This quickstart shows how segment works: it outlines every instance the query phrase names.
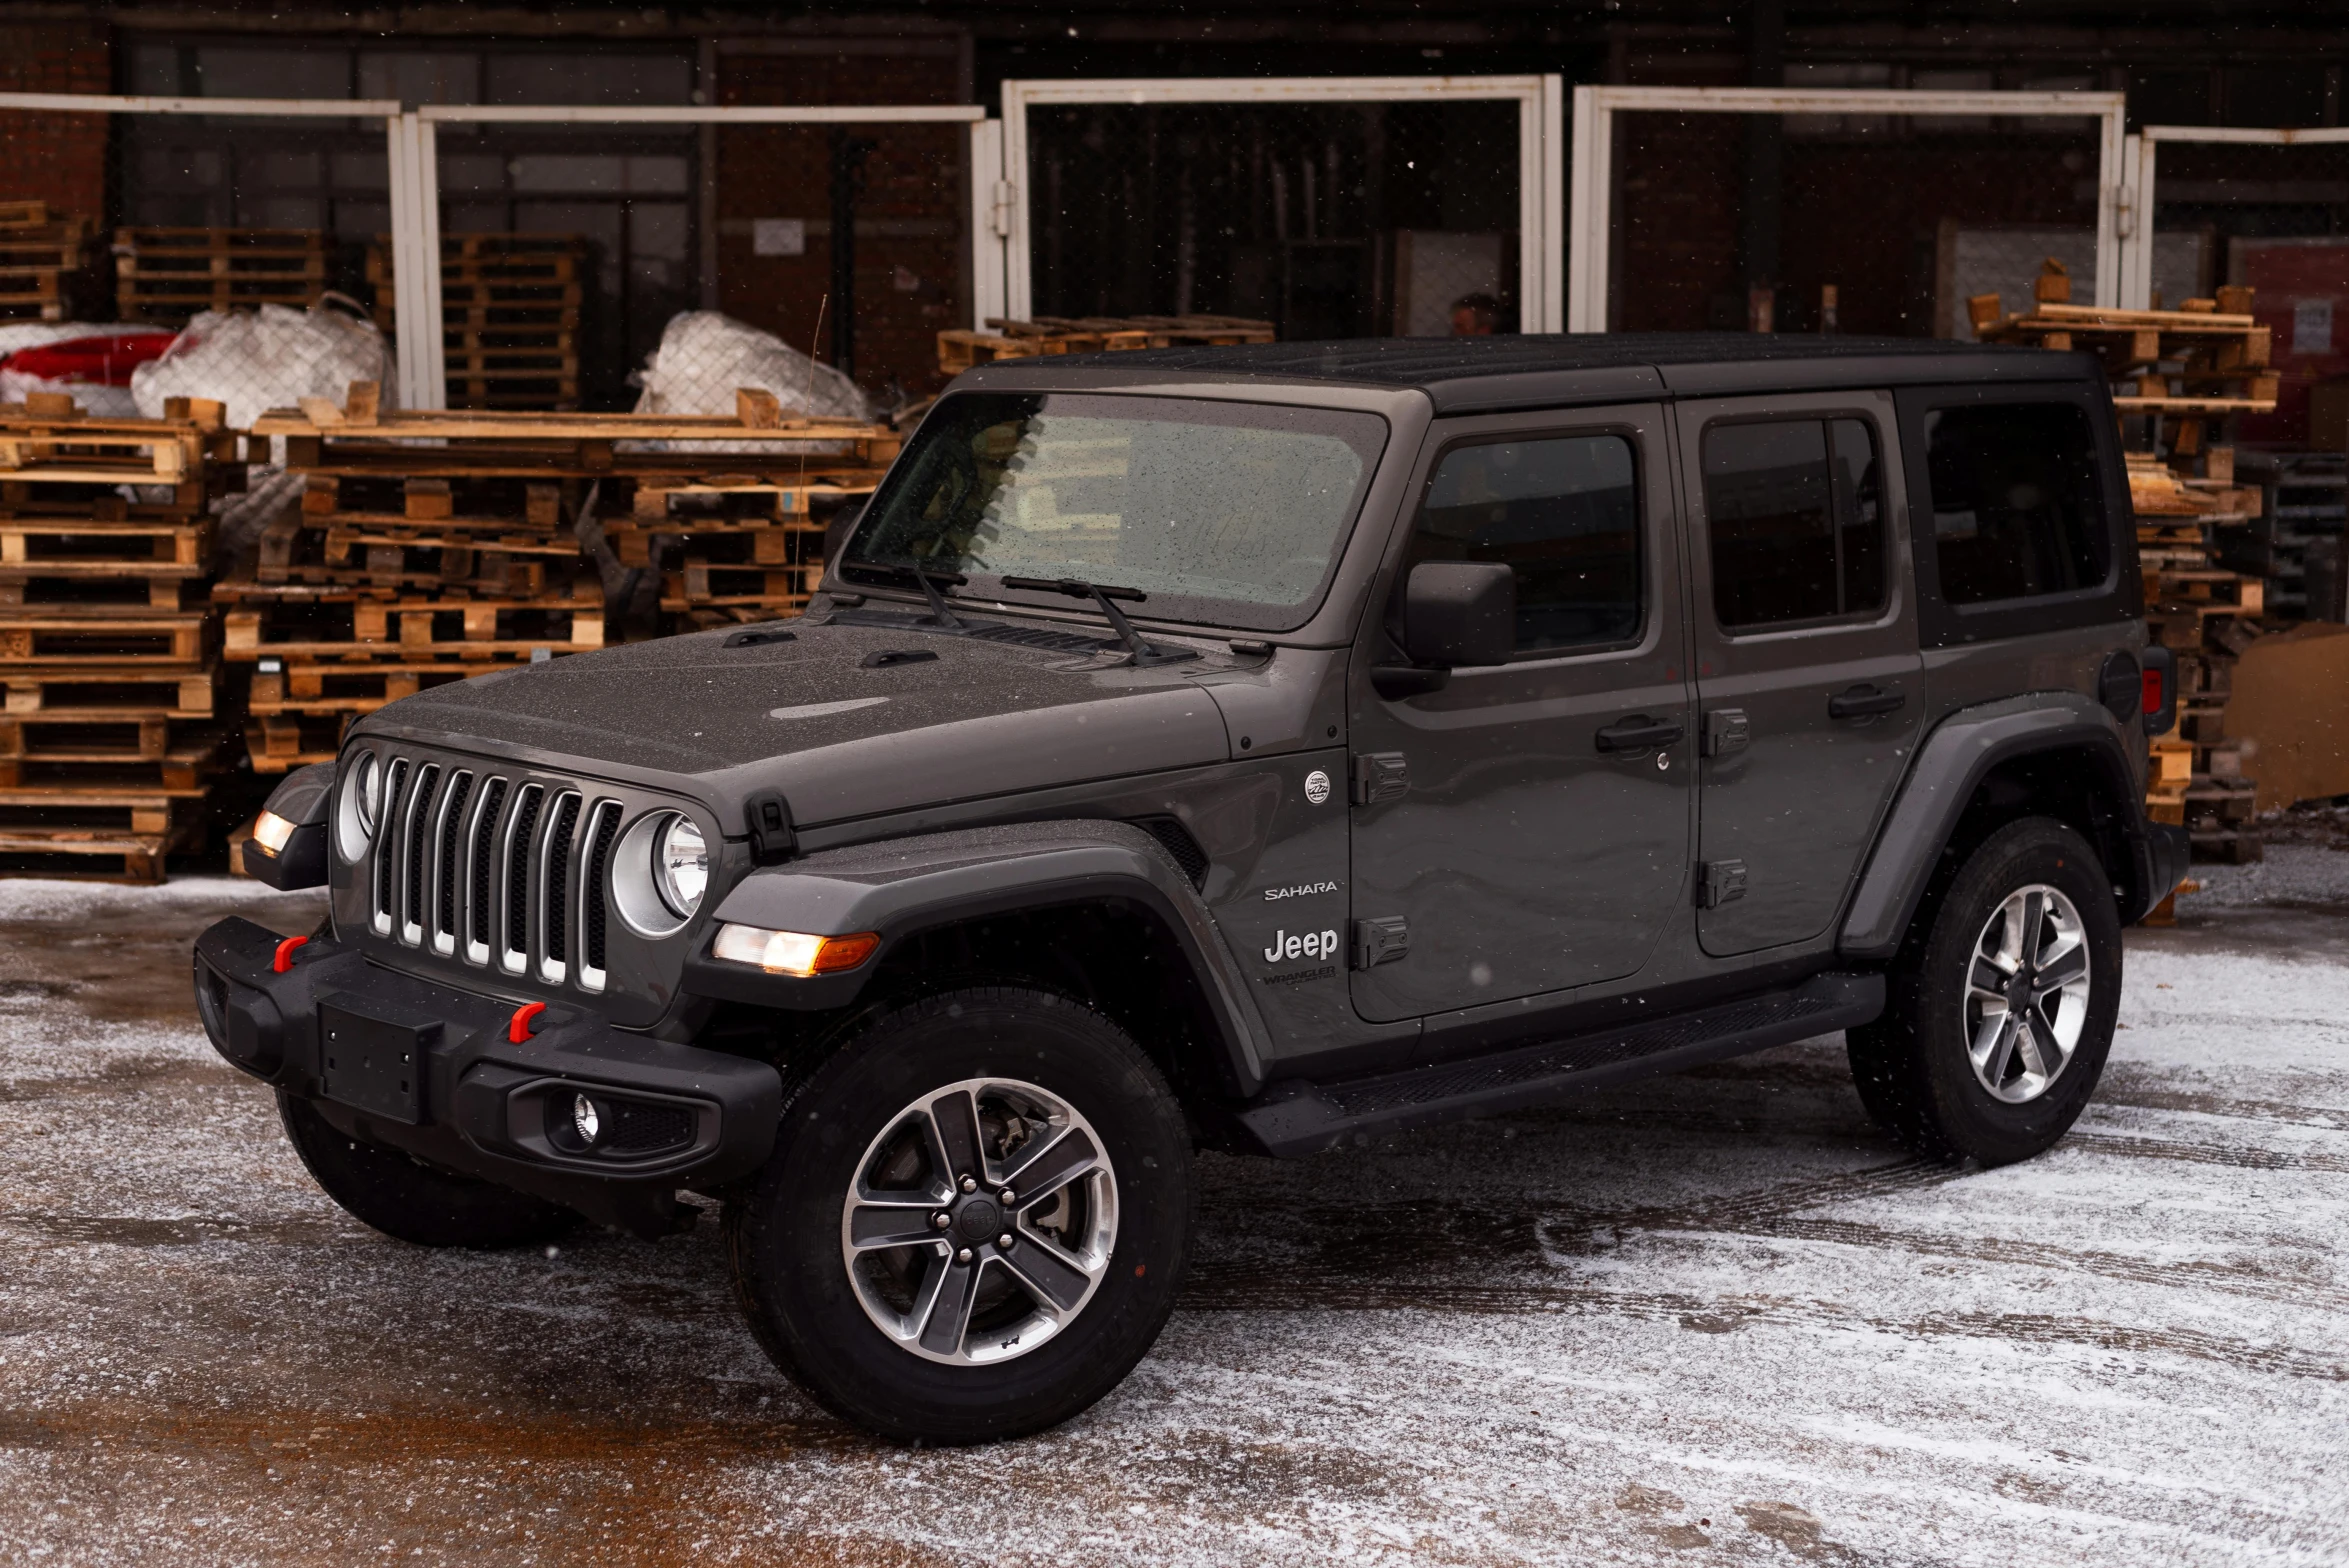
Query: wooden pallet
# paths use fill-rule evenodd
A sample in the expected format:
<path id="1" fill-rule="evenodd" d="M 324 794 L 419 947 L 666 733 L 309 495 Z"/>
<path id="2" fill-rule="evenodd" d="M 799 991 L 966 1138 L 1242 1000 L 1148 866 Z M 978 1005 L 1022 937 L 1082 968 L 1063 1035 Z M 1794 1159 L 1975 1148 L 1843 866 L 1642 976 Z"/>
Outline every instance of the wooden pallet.
<path id="1" fill-rule="evenodd" d="M 208 668 L 196 671 L 175 671 L 100 663 L 66 665 L 0 667 L 0 686 L 5 692 L 4 716 L 12 719 L 41 718 L 101 722 L 154 719 L 200 719 L 214 716 L 217 704 L 217 670 Z"/>
<path id="2" fill-rule="evenodd" d="M 213 400 L 172 399 L 163 419 L 103 418 L 88 414 L 67 394 L 33 393 L 21 404 L 0 404 L 0 484 L 181 484 L 222 466 L 238 466 L 238 436 L 225 428 L 225 405 Z"/>
<path id="3" fill-rule="evenodd" d="M 532 529 L 550 534 L 564 523 L 563 491 L 559 483 L 462 472 L 463 456 L 451 453 L 437 458 L 443 468 L 461 470 L 439 474 L 363 471 L 307 475 L 299 513 L 304 526 L 383 526 L 429 524 L 449 532 L 479 530 L 506 533 Z"/>
<path id="4" fill-rule="evenodd" d="M 16 568 L 46 572 L 130 570 L 151 572 L 166 565 L 199 573 L 213 543 L 214 525 L 209 517 L 190 518 L 164 509 L 141 508 L 139 517 L 119 496 L 109 495 L 90 503 L 86 515 L 0 515 L 0 572 Z"/>
<path id="5" fill-rule="evenodd" d="M 0 750 L 0 790 L 38 788 L 46 785 L 130 789 L 205 790 L 209 780 L 226 769 L 226 736 L 218 732 L 170 747 L 155 756 L 138 755 L 135 742 L 127 747 L 57 741 L 32 747 L 21 754 Z"/>
<path id="6" fill-rule="evenodd" d="M 225 656 L 233 660 L 372 660 L 382 658 L 478 660 L 497 655 L 586 652 L 604 645 L 604 611 L 600 589 L 539 600 L 318 600 L 302 607 L 306 614 L 290 615 L 286 605 L 251 606 L 230 610 L 225 617 Z"/>
<path id="7" fill-rule="evenodd" d="M 391 442 L 435 441 L 529 445 L 542 456 L 569 460 L 583 473 L 609 472 L 615 468 L 613 445 L 623 442 L 819 441 L 847 445 L 862 464 L 884 463 L 895 456 L 902 439 L 886 427 L 835 419 L 784 419 L 774 395 L 745 388 L 739 392 L 736 416 L 640 415 L 568 413 L 380 411 L 372 384 L 361 383 L 341 408 L 322 398 L 305 399 L 299 409 L 271 410 L 256 420 L 252 434 L 288 437 L 288 466 L 306 469 L 335 467 L 324 460 L 331 451 L 341 463 L 400 453 Z M 462 450 L 436 454 L 446 472 L 476 472 Z M 412 460 L 422 455 L 411 450 L 399 457 Z"/>
<path id="8" fill-rule="evenodd" d="M 317 716 L 367 713 L 420 691 L 512 667 L 524 658 L 488 659 L 359 663 L 270 658 L 258 662 L 248 696 L 248 712 L 263 716 Z"/>
<path id="9" fill-rule="evenodd" d="M 49 220 L 49 210 L 45 201 L 37 199 L 0 200 L 0 231 L 45 225 Z"/>
<path id="10" fill-rule="evenodd" d="M 64 875 L 150 883 L 163 880 L 167 855 L 200 846 L 204 824 L 197 809 L 206 790 L 200 785 L 185 787 L 40 784 L 0 789 L 0 875 Z M 91 861 L 119 860 L 119 870 L 92 872 Z"/>
<path id="11" fill-rule="evenodd" d="M 270 303 L 305 306 L 315 304 L 325 291 L 327 264 L 322 231 L 236 228 L 127 227 L 116 230 L 115 244 L 117 305 L 124 319 L 185 317 L 196 312 Z"/>
<path id="12" fill-rule="evenodd" d="M 767 607 L 796 610 L 803 607 L 821 575 L 823 562 L 789 566 L 732 565 L 688 556 L 681 570 L 665 573 L 660 608 L 669 612 L 701 607 Z"/>
<path id="13" fill-rule="evenodd" d="M 256 774 L 279 774 L 316 763 L 335 761 L 339 754 L 341 737 L 348 727 L 349 717 L 303 718 L 284 714 L 254 718 L 245 729 L 247 756 Z"/>
<path id="14" fill-rule="evenodd" d="M 82 612 L 66 607 L 27 606 L 0 615 L 0 670 L 8 666 L 54 666 L 63 661 L 108 666 L 199 666 L 210 651 L 217 625 L 209 611 L 142 611 L 105 606 Z"/>
<path id="15" fill-rule="evenodd" d="M 200 568 L 176 567 L 127 568 L 121 565 L 94 566 L 90 563 L 64 563 L 59 566 L 22 569 L 0 567 L 0 626 L 21 612 L 80 612 L 158 610 L 176 612 L 201 609 L 208 596 Z"/>

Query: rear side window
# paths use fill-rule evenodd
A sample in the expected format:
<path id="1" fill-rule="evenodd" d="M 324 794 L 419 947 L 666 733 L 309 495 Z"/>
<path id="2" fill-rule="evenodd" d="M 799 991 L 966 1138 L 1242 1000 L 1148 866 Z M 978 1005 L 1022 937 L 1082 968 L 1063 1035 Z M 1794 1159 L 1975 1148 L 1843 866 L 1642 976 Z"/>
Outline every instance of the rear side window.
<path id="1" fill-rule="evenodd" d="M 1923 418 L 1940 590 L 1946 603 L 1962 605 L 2065 593 L 2099 586 L 2109 571 L 2109 535 L 2103 514 L 2094 438 L 2085 409 L 2067 402 L 1979 405 L 1931 410 Z"/>
<path id="2" fill-rule="evenodd" d="M 1641 564 L 1637 475 L 1631 443 L 1619 434 L 1594 434 L 1465 446 L 1446 452 L 1428 486 L 1408 565 L 1429 561 L 1503 561 L 1512 567 L 1518 598 L 1516 646 L 1521 650 L 1559 649 L 1636 641 L 1641 626 Z"/>
<path id="3" fill-rule="evenodd" d="M 1876 443 L 1869 423 L 1845 417 L 1713 425 L 1703 435 L 1703 469 L 1715 619 L 1726 631 L 1878 613 L 1885 605 L 1887 548 Z"/>

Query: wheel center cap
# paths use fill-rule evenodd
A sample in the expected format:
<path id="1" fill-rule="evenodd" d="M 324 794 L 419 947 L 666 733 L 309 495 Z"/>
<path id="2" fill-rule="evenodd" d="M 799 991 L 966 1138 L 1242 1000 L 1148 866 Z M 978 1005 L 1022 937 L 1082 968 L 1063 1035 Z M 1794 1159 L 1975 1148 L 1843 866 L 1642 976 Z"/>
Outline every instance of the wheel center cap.
<path id="1" fill-rule="evenodd" d="M 956 1214 L 954 1228 L 965 1240 L 975 1243 L 990 1239 L 1000 1233 L 1002 1216 L 999 1206 L 990 1198 L 974 1196 L 965 1200 Z"/>

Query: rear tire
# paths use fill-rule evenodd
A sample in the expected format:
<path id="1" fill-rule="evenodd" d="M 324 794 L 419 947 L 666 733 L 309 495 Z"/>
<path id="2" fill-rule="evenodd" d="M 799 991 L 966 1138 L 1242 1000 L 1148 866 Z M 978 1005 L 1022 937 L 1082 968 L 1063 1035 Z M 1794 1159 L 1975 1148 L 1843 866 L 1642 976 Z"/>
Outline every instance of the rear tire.
<path id="1" fill-rule="evenodd" d="M 1070 1419 L 1115 1387 L 1150 1348 L 1170 1314 L 1182 1276 L 1192 1209 L 1190 1141 L 1183 1113 L 1158 1070 L 1124 1032 L 1092 1009 L 1049 992 L 1008 986 L 976 986 L 929 996 L 882 1012 L 821 1063 L 788 1099 L 778 1149 L 749 1190 L 728 1203 L 726 1230 L 737 1290 L 756 1337 L 780 1369 L 826 1408 L 865 1429 L 895 1440 L 960 1445 L 1025 1435 Z"/>
<path id="2" fill-rule="evenodd" d="M 327 1195 L 350 1214 L 382 1233 L 419 1246 L 491 1249 L 546 1243 L 571 1231 L 580 1218 L 568 1209 L 491 1183 L 431 1169 L 400 1152 L 353 1139 L 330 1125 L 309 1101 L 279 1093 L 282 1125 L 302 1162 Z"/>
<path id="3" fill-rule="evenodd" d="M 1999 829 L 1974 850 L 1911 934 L 1891 972 L 1887 1012 L 1876 1022 L 1846 1032 L 1855 1084 L 1872 1119 L 1921 1156 L 1999 1165 L 2035 1156 L 2059 1140 L 2082 1112 L 2102 1072 L 2115 1026 L 2123 967 L 2120 923 L 2106 872 L 2082 835 L 2052 818 L 2029 818 Z"/>

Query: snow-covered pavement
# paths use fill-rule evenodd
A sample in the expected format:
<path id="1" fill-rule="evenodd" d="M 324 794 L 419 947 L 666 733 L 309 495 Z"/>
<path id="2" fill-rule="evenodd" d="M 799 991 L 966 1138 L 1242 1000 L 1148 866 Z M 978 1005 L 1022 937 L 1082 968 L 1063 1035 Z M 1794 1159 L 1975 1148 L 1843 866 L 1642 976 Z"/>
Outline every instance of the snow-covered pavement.
<path id="1" fill-rule="evenodd" d="M 2349 1562 L 2349 854 L 2283 846 L 2265 867 L 2204 870 L 2175 930 L 2132 932 L 2124 1024 L 2103 1089 L 2073 1136 L 2042 1160 L 1987 1173 L 1914 1163 L 1866 1124 L 1833 1038 L 1614 1091 L 1570 1109 L 1454 1128 L 1288 1164 L 1207 1157 L 1195 1270 L 1182 1311 L 1131 1381 L 1087 1417 L 1042 1438 L 973 1451 L 877 1446 L 817 1413 L 770 1370 L 737 1321 L 712 1228 L 658 1244 L 595 1237 L 546 1256 L 429 1254 L 373 1235 L 322 1198 L 284 1144 L 267 1099 L 211 1056 L 186 1004 L 185 939 L 228 907 L 291 931 L 314 920 L 314 902 L 218 881 L 133 891 L 0 882 L 0 1561 L 1181 1564 L 1782 1562 L 2114 1565 Z"/>

